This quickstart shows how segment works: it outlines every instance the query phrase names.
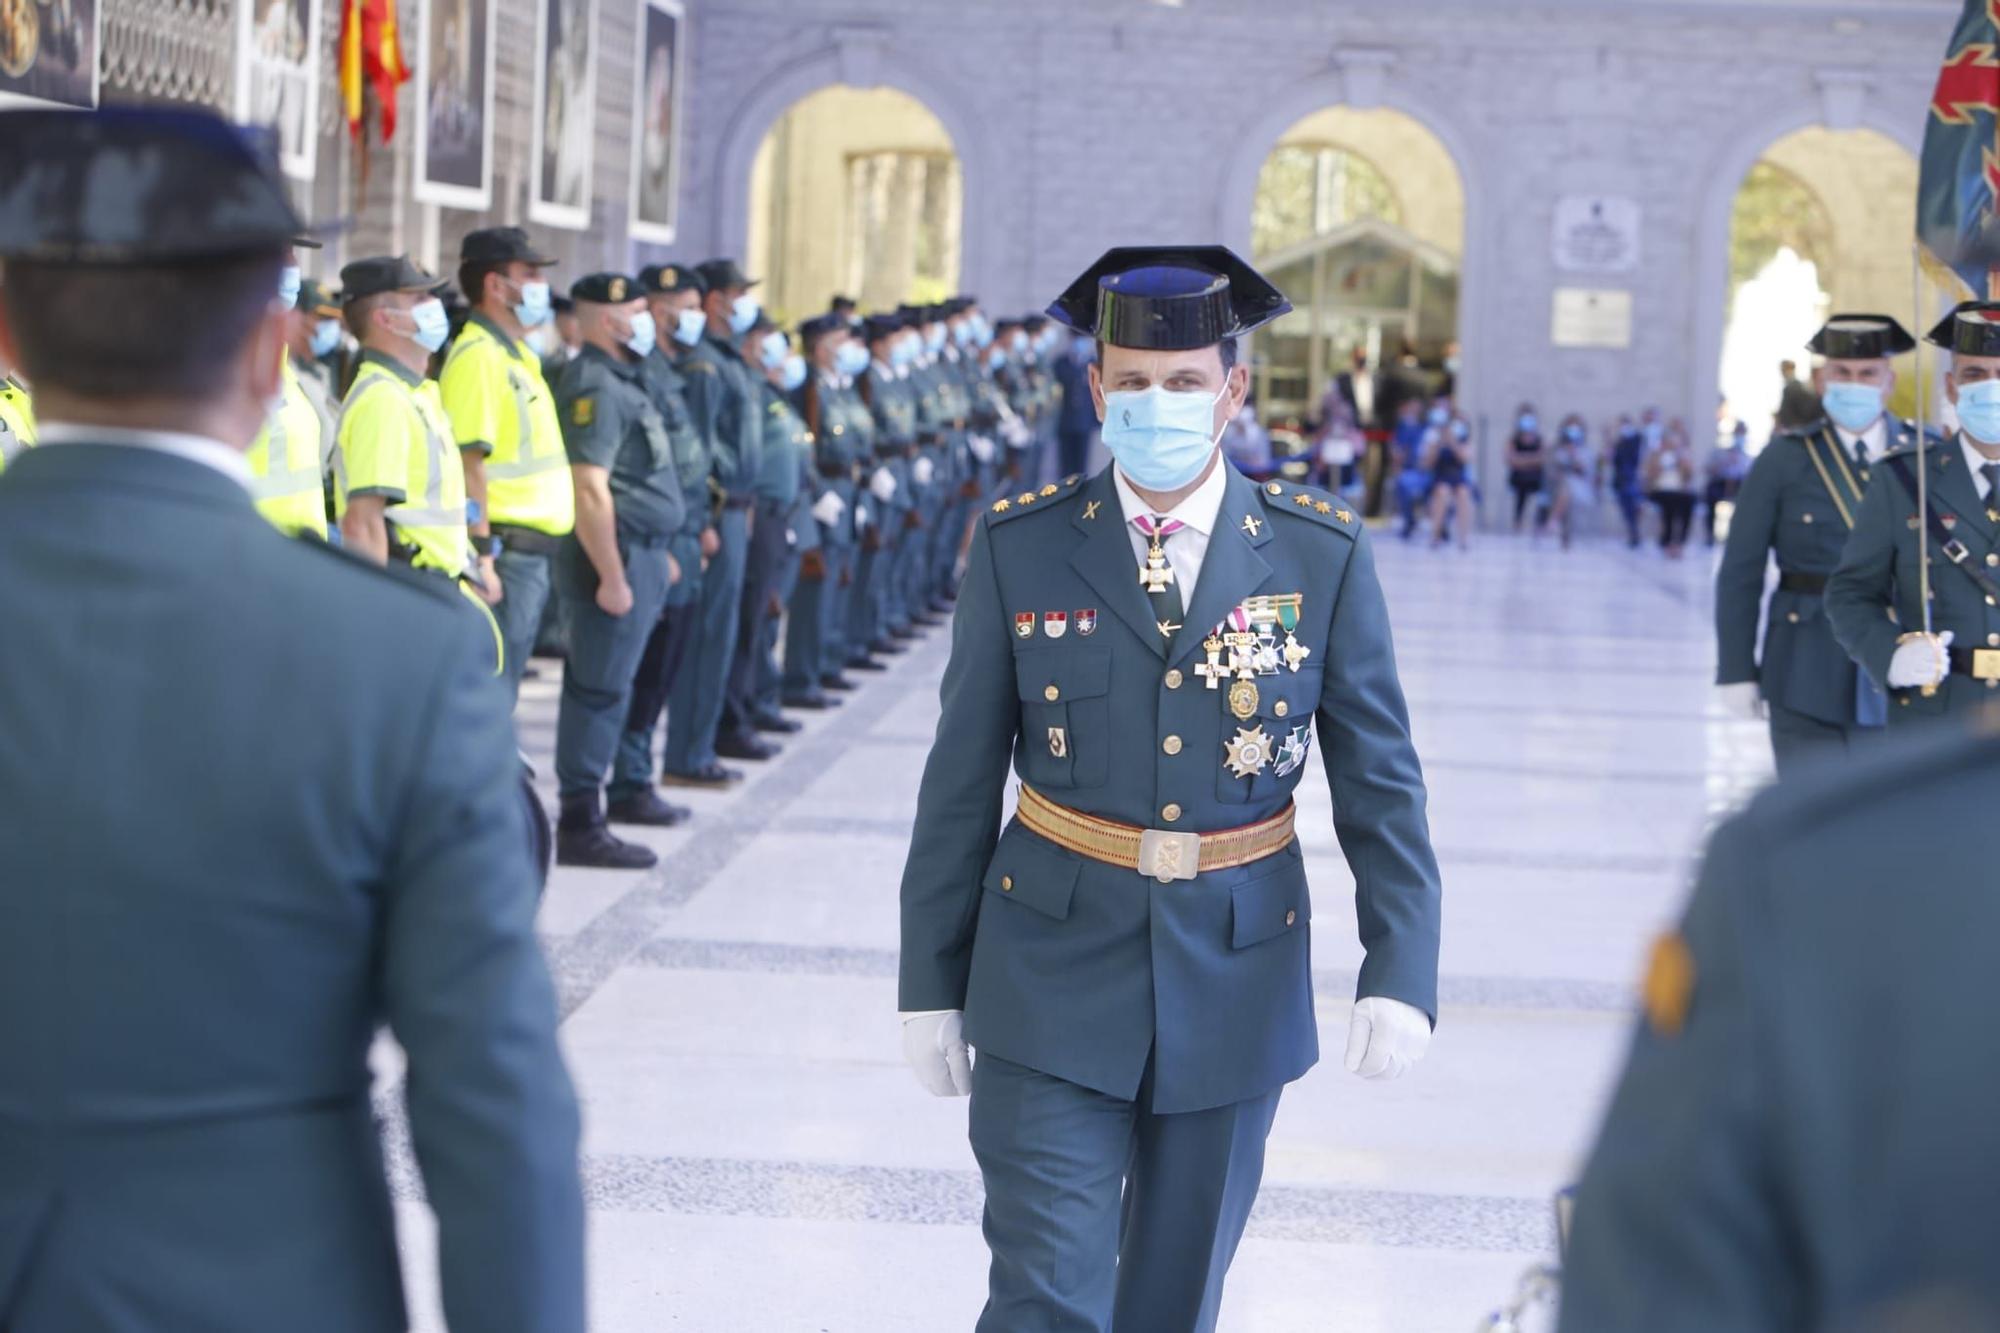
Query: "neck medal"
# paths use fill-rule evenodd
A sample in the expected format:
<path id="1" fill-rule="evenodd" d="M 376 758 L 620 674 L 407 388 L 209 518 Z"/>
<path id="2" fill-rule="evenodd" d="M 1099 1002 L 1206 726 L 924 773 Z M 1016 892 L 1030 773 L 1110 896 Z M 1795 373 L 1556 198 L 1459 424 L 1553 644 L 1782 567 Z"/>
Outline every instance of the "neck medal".
<path id="1" fill-rule="evenodd" d="M 1272 759 L 1272 739 L 1260 724 L 1256 729 L 1239 728 L 1234 738 L 1224 743 L 1227 754 L 1225 766 L 1235 777 L 1251 778 L 1268 766 Z"/>
<path id="2" fill-rule="evenodd" d="M 1165 556 L 1157 529 L 1152 537 L 1151 545 L 1146 557 L 1146 564 L 1139 574 L 1141 584 L 1150 595 L 1164 592 L 1175 580 L 1175 575 Z"/>

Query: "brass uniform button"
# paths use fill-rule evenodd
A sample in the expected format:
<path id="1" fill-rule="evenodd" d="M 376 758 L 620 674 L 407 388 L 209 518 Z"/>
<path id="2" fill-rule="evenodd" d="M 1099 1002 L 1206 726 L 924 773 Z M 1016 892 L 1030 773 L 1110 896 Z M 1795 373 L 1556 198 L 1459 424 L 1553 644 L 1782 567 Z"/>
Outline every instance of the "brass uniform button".
<path id="1" fill-rule="evenodd" d="M 1288 715 L 1289 710 L 1289 706 L 1287 702 L 1283 700 L 1279 700 L 1275 702 L 1273 709 L 1275 716 L 1283 718 Z"/>
<path id="2" fill-rule="evenodd" d="M 1169 803 L 1163 808 L 1161 813 L 1164 822 L 1170 823 L 1177 822 L 1182 816 L 1182 807 L 1176 803 Z"/>
<path id="3" fill-rule="evenodd" d="M 1807 524 L 1810 524 L 1814 522 L 1814 517 L 1812 513 L 1807 513 L 1802 516 L 1802 521 Z"/>
<path id="4" fill-rule="evenodd" d="M 1273 482 L 1268 484 L 1266 488 L 1268 493 L 1274 496 L 1278 496 L 1283 494 L 1283 488 L 1278 482 Z"/>
<path id="5" fill-rule="evenodd" d="M 2000 566 L 2000 554 L 1990 553 L 1985 557 L 1986 563 L 1990 566 Z"/>
<path id="6" fill-rule="evenodd" d="M 1002 891 L 1011 892 L 1014 886 L 1011 876 L 1003 876 L 1001 882 Z"/>
<path id="7" fill-rule="evenodd" d="M 1060 691 L 1058 686 L 1051 684 L 1044 689 L 1044 698 L 1050 702 L 1056 702 L 1060 697 Z"/>
<path id="8" fill-rule="evenodd" d="M 1183 673 L 1177 669 L 1172 669 L 1165 675 L 1165 684 L 1168 689 L 1177 689 L 1181 687 L 1184 681 Z"/>
<path id="9" fill-rule="evenodd" d="M 1183 747 L 1182 739 L 1176 735 L 1168 735 L 1163 742 L 1163 751 L 1170 756 L 1179 754 Z"/>
<path id="10" fill-rule="evenodd" d="M 1289 928 L 1295 925 L 1297 914 L 1295 910 L 1288 910 L 1285 917 L 1285 926 Z"/>
<path id="11" fill-rule="evenodd" d="M 2000 633 L 1989 633 L 1987 640 L 1988 646 L 1993 647 L 2000 647 Z"/>
<path id="12" fill-rule="evenodd" d="M 1799 613 L 1795 611 L 1787 613 L 1787 620 L 1791 623 L 1798 623 L 1800 619 Z"/>

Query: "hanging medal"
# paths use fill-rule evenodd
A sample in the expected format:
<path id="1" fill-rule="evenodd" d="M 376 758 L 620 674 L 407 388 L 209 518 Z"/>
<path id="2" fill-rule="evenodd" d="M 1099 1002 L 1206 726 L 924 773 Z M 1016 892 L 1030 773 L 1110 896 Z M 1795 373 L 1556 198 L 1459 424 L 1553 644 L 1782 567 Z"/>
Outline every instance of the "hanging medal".
<path id="1" fill-rule="evenodd" d="M 1211 690 L 1218 689 L 1222 680 L 1229 674 L 1220 659 L 1224 644 L 1219 625 L 1203 642 L 1202 646 L 1207 661 L 1194 667 L 1194 672 L 1204 678 L 1207 688 Z"/>
<path id="2" fill-rule="evenodd" d="M 1165 556 L 1157 527 L 1151 536 L 1151 544 L 1146 556 L 1146 563 L 1139 575 L 1142 585 L 1149 594 L 1159 594 L 1165 592 L 1169 586 L 1175 582 L 1175 575 Z"/>
<path id="3" fill-rule="evenodd" d="M 1231 714 L 1242 721 L 1255 714 L 1261 697 L 1255 682 L 1257 637 L 1252 629 L 1248 611 L 1245 606 L 1239 605 L 1230 612 L 1227 619 L 1230 628 L 1222 637 L 1230 653 L 1229 671 L 1237 677 L 1228 690 L 1227 704 Z"/>
<path id="4" fill-rule="evenodd" d="M 1302 603 L 1302 594 L 1295 594 L 1278 600 L 1277 607 L 1278 618 L 1286 636 L 1282 651 L 1285 663 L 1292 672 L 1297 673 L 1312 651 L 1298 641 L 1296 634 Z"/>
<path id="5" fill-rule="evenodd" d="M 1272 739 L 1260 724 L 1255 729 L 1239 728 L 1234 738 L 1225 742 L 1226 756 L 1225 766 L 1237 778 L 1251 778 L 1268 766 L 1272 760 Z"/>

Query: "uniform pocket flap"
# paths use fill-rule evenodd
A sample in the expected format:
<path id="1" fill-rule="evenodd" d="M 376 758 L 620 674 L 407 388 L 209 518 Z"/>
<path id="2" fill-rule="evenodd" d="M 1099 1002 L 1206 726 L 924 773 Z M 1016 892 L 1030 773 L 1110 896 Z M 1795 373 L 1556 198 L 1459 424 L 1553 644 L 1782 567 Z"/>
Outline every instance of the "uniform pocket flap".
<path id="1" fill-rule="evenodd" d="M 1101 697 L 1108 693 L 1111 663 L 1109 653 L 1101 651 L 1081 652 L 1052 649 L 1034 649 L 1020 654 L 1016 662 L 1016 676 L 1022 702 L 1059 703 L 1081 698 Z"/>
<path id="2" fill-rule="evenodd" d="M 1050 844 L 1015 824 L 1002 836 L 982 884 L 987 891 L 1021 903 L 1055 919 L 1067 920 L 1081 863 L 1074 856 Z"/>
<path id="3" fill-rule="evenodd" d="M 1302 864 L 1294 857 L 1282 853 L 1273 859 L 1277 866 L 1268 873 L 1235 886 L 1231 892 L 1233 926 L 1232 947 L 1242 949 L 1288 933 L 1306 925 L 1310 918 L 1310 910 L 1302 906 L 1304 878 Z"/>
<path id="4" fill-rule="evenodd" d="M 1261 677 L 1255 682 L 1259 692 L 1257 712 L 1259 716 L 1293 724 L 1309 722 L 1315 713 L 1323 688 L 1322 672 L 1315 669 L 1292 673 L 1288 671 L 1274 677 Z"/>

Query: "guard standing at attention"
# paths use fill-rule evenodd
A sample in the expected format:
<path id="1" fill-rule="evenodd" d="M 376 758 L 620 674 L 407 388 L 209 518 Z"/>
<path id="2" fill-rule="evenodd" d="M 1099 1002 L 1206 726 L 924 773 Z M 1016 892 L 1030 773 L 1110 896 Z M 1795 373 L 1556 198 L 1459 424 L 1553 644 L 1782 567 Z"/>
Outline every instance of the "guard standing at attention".
<path id="1" fill-rule="evenodd" d="M 839 703 L 837 695 L 855 688 L 842 671 L 846 661 L 845 623 L 855 577 L 857 480 L 860 461 L 872 450 L 873 420 L 852 386 L 851 375 L 866 366 L 866 350 L 854 340 L 844 317 L 830 312 L 802 323 L 799 332 L 809 373 L 800 393 L 801 412 L 813 439 L 811 513 L 818 529 L 818 554 L 802 556 L 799 581 L 790 605 L 782 699 L 785 706 L 819 711 Z"/>
<path id="2" fill-rule="evenodd" d="M 299 223 L 278 170 L 275 136 L 238 130 L 203 110 L 0 111 L 0 354 L 31 374 L 43 415 L 41 443 L 0 476 L 0 986 L 0 1321 L 12 1333 L 153 1329 L 349 1333 L 407 1327 L 391 1197 L 371 1104 L 370 1042 L 385 1023 L 407 1056 L 409 1137 L 437 1229 L 443 1316 L 452 1328 L 495 1333 L 581 1333 L 586 1325 L 577 1103 L 557 1046 L 555 996 L 534 929 L 536 890 L 519 809 L 512 724 L 492 674 L 492 640 L 439 579 L 369 566 L 316 541 L 286 541 L 253 507 L 244 455 L 279 392 L 290 312 L 272 299 Z"/>
<path id="3" fill-rule="evenodd" d="M 1911 445 L 1915 427 L 1888 415 L 1883 404 L 1896 383 L 1892 359 L 1916 346 L 1908 332 L 1892 317 L 1847 313 L 1832 317 L 1807 346 L 1824 359 L 1825 418 L 1773 436 L 1741 485 L 1717 577 L 1715 600 L 1719 693 L 1729 710 L 1747 718 L 1768 714 L 1772 744 L 1781 776 L 1816 756 L 1844 754 L 1852 741 L 1882 727 L 1887 698 L 1837 641 L 1824 607 L 1824 590 L 1852 529 L 1874 470 L 1889 451 Z M 1779 568 L 1779 586 L 1771 598 L 1761 660 L 1755 650 L 1768 562 L 1774 554 Z"/>
<path id="4" fill-rule="evenodd" d="M 1396 1077 L 1423 1055 L 1435 1016 L 1440 887 L 1384 602 L 1361 521 L 1335 496 L 1288 483 L 1251 484 L 1222 457 L 1216 441 L 1249 392 L 1236 340 L 1292 308 L 1262 276 L 1223 247 L 1128 247 L 1107 252 L 1050 309 L 1067 325 L 1105 344 L 1090 381 L 1115 467 L 993 502 L 971 548 L 903 882 L 900 996 L 905 1051 L 924 1086 L 938 1095 L 971 1095 L 970 1137 L 987 1188 L 984 1229 L 993 1257 L 983 1333 L 1030 1328 L 1212 1331 L 1227 1270 L 1258 1190 L 1266 1138 L 1282 1089 L 1317 1061 L 1306 878 L 1292 799 L 1316 735 L 1333 792 L 1335 827 L 1354 877 L 1363 959 L 1345 1063 L 1364 1077 Z M 1017 817 L 999 827 L 1010 760 L 1021 779 Z"/>
<path id="5" fill-rule="evenodd" d="M 703 284 L 704 333 L 693 355 L 717 373 L 688 376 L 686 394 L 697 428 L 713 443 L 712 477 L 718 512 L 715 520 L 716 550 L 704 572 L 697 634 L 689 662 L 678 674 L 670 700 L 662 779 L 666 785 L 713 789 L 728 786 L 743 776 L 719 762 L 717 743 L 727 681 L 736 643 L 755 500 L 754 486 L 762 455 L 760 378 L 739 350 L 739 341 L 757 319 L 759 304 L 749 291 L 755 284 L 732 259 L 711 259 L 695 268 Z M 764 748 L 753 736 L 751 749 Z"/>
<path id="6" fill-rule="evenodd" d="M 656 853 L 611 834 L 601 800 L 628 714 L 630 695 L 643 652 L 680 570 L 670 551 L 685 513 L 669 431 L 644 379 L 643 361 L 655 346 L 654 322 L 638 283 L 622 274 L 594 273 L 574 283 L 569 293 L 577 311 L 584 347 L 559 375 L 556 401 L 575 483 L 576 526 L 557 554 L 557 573 L 569 649 L 558 713 L 555 765 L 561 803 L 556 858 L 563 865 L 634 869 L 656 864 Z M 610 821 L 665 827 L 683 818 L 648 785 L 622 792 L 607 811 Z"/>
<path id="7" fill-rule="evenodd" d="M 252 496 L 259 512 L 286 535 L 326 538 L 327 530 L 322 464 L 326 456 L 325 424 L 312 399 L 307 394 L 293 360 L 289 344 L 280 354 L 282 391 L 263 429 L 244 454 L 252 475 Z M 286 324 L 288 335 L 298 320 L 297 311 L 304 280 L 294 252 L 281 272 L 277 303 L 287 314 Z M 308 237 L 294 237 L 293 246 L 318 249 L 321 243 Z"/>
<path id="8" fill-rule="evenodd" d="M 908 380 L 920 338 L 901 315 L 872 316 L 865 329 L 872 356 L 862 381 L 862 396 L 874 418 L 875 459 L 867 477 L 870 538 L 864 540 L 864 569 L 868 591 L 866 635 L 858 634 L 853 642 L 864 658 L 850 664 L 864 670 L 875 669 L 870 656 L 896 655 L 906 651 L 898 640 L 909 636 L 910 610 L 899 575 L 904 561 L 903 546 L 916 539 L 912 534 L 915 497 L 911 457 L 917 448 L 918 404 Z"/>
<path id="9" fill-rule="evenodd" d="M 1928 334 L 1928 341 L 1952 353 L 1945 391 L 1957 409 L 1960 431 L 1924 451 L 1926 501 L 1920 514 L 1916 450 L 1898 449 L 1874 470 L 1854 528 L 1826 592 L 1826 610 L 1836 636 L 1850 655 L 1892 693 L 1891 724 L 1967 711 L 2000 698 L 2000 317 L 2000 303 L 1963 303 Z M 1922 595 L 1926 583 L 1931 599 L 1928 620 Z"/>
<path id="10" fill-rule="evenodd" d="M 714 444 L 697 423 L 687 397 L 688 381 L 718 375 L 715 366 L 693 355 L 707 324 L 701 301 L 706 289 L 693 269 L 678 265 L 648 266 L 637 276 L 658 333 L 653 351 L 642 361 L 643 380 L 666 424 L 685 510 L 681 528 L 668 548 L 681 572 L 647 641 L 634 682 L 609 792 L 613 802 L 622 801 L 655 784 L 658 767 L 652 746 L 660 717 L 698 639 L 701 590 L 707 561 L 719 549 L 712 482 Z M 661 801 L 662 822 L 680 822 L 692 816 L 691 809 Z"/>
<path id="11" fill-rule="evenodd" d="M 551 289 L 541 273 L 556 261 L 537 250 L 521 227 L 474 230 L 462 240 L 458 284 L 472 308 L 449 351 L 439 378 L 439 390 L 459 452 L 470 509 L 469 525 L 480 563 L 482 588 L 493 606 L 505 646 L 505 676 L 510 693 L 517 693 L 549 599 L 554 554 L 575 523 L 573 485 L 553 397 L 528 334 L 552 319 Z"/>

